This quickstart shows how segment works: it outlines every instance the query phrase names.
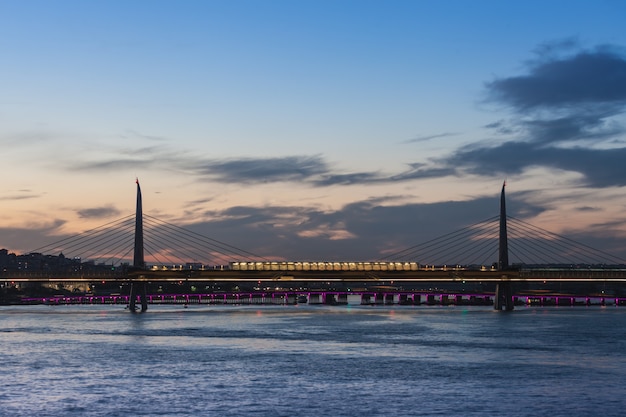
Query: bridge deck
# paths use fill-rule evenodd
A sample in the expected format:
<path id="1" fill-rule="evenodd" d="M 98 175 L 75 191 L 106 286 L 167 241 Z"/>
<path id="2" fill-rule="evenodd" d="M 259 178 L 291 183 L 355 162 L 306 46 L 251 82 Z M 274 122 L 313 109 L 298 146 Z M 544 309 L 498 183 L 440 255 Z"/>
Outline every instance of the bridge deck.
<path id="1" fill-rule="evenodd" d="M 504 281 L 519 282 L 580 282 L 584 281 L 599 282 L 626 282 L 626 269 L 528 269 L 504 271 L 454 268 L 428 269 L 413 271 L 301 271 L 247 271 L 223 269 L 215 269 L 195 270 L 191 269 L 175 270 L 156 270 L 134 271 L 122 276 L 111 276 L 99 275 L 93 276 L 75 275 L 53 276 L 43 274 L 39 275 L 15 275 L 0 277 L 0 281 L 11 282 L 93 282 L 101 280 L 112 281 L 126 281 L 173 282 L 177 281 L 204 282 L 222 282 L 235 281 L 248 282 L 263 281 L 334 282 L 340 281 L 357 282 L 397 281 L 402 282 L 500 282 Z"/>

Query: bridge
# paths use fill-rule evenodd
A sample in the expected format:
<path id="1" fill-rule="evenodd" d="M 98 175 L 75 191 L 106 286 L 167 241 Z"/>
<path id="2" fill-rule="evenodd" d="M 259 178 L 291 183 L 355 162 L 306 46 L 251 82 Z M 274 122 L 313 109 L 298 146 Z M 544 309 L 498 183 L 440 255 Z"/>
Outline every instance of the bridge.
<path id="1" fill-rule="evenodd" d="M 512 286 L 551 282 L 584 284 L 589 283 L 626 283 L 626 267 L 621 259 L 508 216 L 506 212 L 505 184 L 501 189 L 499 215 L 387 256 L 387 259 L 368 262 L 272 261 L 222 242 L 183 229 L 143 213 L 141 187 L 137 180 L 136 214 L 40 249 L 49 252 L 59 248 L 84 255 L 87 248 L 108 259 L 100 264 L 112 266 L 87 271 L 82 265 L 59 273 L 48 271 L 12 271 L 4 276 L 5 285 L 19 283 L 25 284 L 64 285 L 90 292 L 96 288 L 110 286 L 128 295 L 111 295 L 127 302 L 131 311 L 147 311 L 148 304 L 163 300 L 149 293 L 148 289 L 161 291 L 169 285 L 184 285 L 195 291 L 210 288 L 214 291 L 222 291 L 224 283 L 231 283 L 230 287 L 245 287 L 257 293 L 272 287 L 287 300 L 298 297 L 298 290 L 323 287 L 343 289 L 336 294 L 358 291 L 364 298 L 370 289 L 378 287 L 399 294 L 401 289 L 431 282 L 437 286 L 472 284 L 492 288 L 494 309 L 512 311 L 517 300 Z M 539 262 L 532 264 L 510 264 L 509 254 L 536 256 Z M 204 263 L 189 259 L 201 259 L 208 254 L 223 262 Z M 428 300 L 428 294 L 412 291 L 410 297 L 415 300 L 415 294 Z M 175 254 L 178 247 L 188 250 L 187 257 Z M 124 261 L 132 250 L 132 264 Z M 252 292 L 240 299 L 255 299 Z M 146 226 L 151 232 L 149 240 L 144 234 Z M 148 266 L 145 257 L 147 251 L 152 262 Z M 586 255 L 582 263 L 574 254 Z M 132 235 L 132 244 L 128 250 L 128 237 Z M 488 261 L 497 255 L 497 262 Z M 448 262 L 456 257 L 459 262 Z M 205 295 L 204 300 L 215 299 Z M 563 253 L 571 257 L 565 260 Z"/>

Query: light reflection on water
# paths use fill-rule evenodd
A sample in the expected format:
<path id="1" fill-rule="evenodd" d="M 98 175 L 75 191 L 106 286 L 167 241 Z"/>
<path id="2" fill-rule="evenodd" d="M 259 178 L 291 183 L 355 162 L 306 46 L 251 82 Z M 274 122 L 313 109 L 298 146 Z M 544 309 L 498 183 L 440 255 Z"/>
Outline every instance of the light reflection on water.
<path id="1" fill-rule="evenodd" d="M 3 416 L 110 415 L 209 415 L 304 416 L 403 415 L 619 415 L 626 404 L 623 394 L 626 387 L 626 308 L 520 308 L 512 313 L 496 312 L 487 307 L 255 306 L 152 306 L 146 314 L 131 314 L 117 306 L 35 306 L 31 307 L 0 307 L 0 346 L 3 378 L 0 383 L 0 408 Z"/>

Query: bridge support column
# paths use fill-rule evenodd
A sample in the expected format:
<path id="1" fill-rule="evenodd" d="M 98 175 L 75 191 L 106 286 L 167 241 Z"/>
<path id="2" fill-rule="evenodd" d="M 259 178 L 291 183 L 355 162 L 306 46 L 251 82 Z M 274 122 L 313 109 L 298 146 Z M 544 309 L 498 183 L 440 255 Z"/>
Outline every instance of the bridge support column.
<path id="1" fill-rule="evenodd" d="M 509 269 L 508 246 L 507 223 L 506 209 L 505 190 L 506 182 L 504 182 L 502 187 L 500 203 L 499 246 L 499 252 L 498 269 L 501 271 L 505 271 Z M 504 309 L 507 311 L 512 311 L 514 307 L 511 282 L 505 280 L 497 283 L 494 304 L 494 310 L 500 310 Z M 501 277 L 506 280 L 506 274 Z"/>
<path id="2" fill-rule="evenodd" d="M 145 269 L 144 250 L 143 229 L 142 197 L 139 182 L 140 181 L 136 180 L 137 190 L 137 194 L 135 220 L 134 253 L 133 268 L 138 269 Z M 138 298 L 141 305 L 141 312 L 147 311 L 148 306 L 146 292 L 146 281 L 142 282 L 131 282 L 131 286 L 129 300 L 129 308 L 132 313 L 136 312 L 136 303 Z"/>
<path id="3" fill-rule="evenodd" d="M 337 294 L 337 303 L 340 304 L 348 304 L 348 294 L 346 293 L 339 293 L 341 294 Z"/>
<path id="4" fill-rule="evenodd" d="M 496 289 L 494 304 L 494 310 L 501 310 L 512 311 L 514 308 L 514 302 L 513 297 L 512 286 L 511 282 L 501 282 L 497 284 Z"/>
<path id="5" fill-rule="evenodd" d="M 141 312 L 145 312 L 148 307 L 147 302 L 147 298 L 146 283 L 131 283 L 129 299 L 129 309 L 132 313 L 137 312 L 137 301 L 139 301 L 141 308 Z"/>

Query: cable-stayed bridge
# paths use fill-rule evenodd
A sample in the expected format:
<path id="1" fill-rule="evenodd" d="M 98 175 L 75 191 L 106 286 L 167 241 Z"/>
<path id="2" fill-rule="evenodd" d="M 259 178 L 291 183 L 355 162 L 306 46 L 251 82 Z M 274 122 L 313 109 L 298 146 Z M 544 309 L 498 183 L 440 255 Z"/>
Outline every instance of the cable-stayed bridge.
<path id="1" fill-rule="evenodd" d="M 142 213 L 141 188 L 137 181 L 137 205 L 135 213 L 78 235 L 54 242 L 32 251 L 37 254 L 63 254 L 62 261 L 75 267 L 62 269 L 44 268 L 4 272 L 5 279 L 32 282 L 94 280 L 82 265 L 89 263 L 99 274 L 98 279 L 115 280 L 131 283 L 131 300 L 141 300 L 145 311 L 145 282 L 199 282 L 259 282 L 266 281 L 315 282 L 493 282 L 497 285 L 496 308 L 513 309 L 511 282 L 555 281 L 562 282 L 626 282 L 626 260 L 540 228 L 506 214 L 505 187 L 501 187 L 500 214 L 436 238 L 386 255 L 382 259 L 366 261 L 281 261 L 267 259 L 245 250 Z"/>
<path id="2" fill-rule="evenodd" d="M 417 263 L 421 268 L 444 267 L 492 267 L 499 262 L 501 215 L 497 215 L 418 244 L 363 262 L 353 260 L 341 262 L 304 262 L 300 260 L 288 262 L 270 259 L 143 213 L 142 216 L 144 262 L 148 268 L 163 269 L 223 269 L 235 265 L 241 270 L 288 269 L 327 270 L 340 269 L 381 270 L 379 265 L 388 264 L 387 268 L 394 268 L 397 263 Z M 566 267 L 622 265 L 626 260 L 619 257 L 533 225 L 523 220 L 506 215 L 508 266 L 531 268 L 537 266 Z M 30 252 L 56 255 L 63 253 L 65 257 L 116 267 L 134 263 L 136 214 L 132 214 L 82 233 L 36 248 Z"/>
<path id="3" fill-rule="evenodd" d="M 202 235 L 151 216 L 143 214 L 145 263 L 157 269 L 212 269 L 236 266 L 241 269 L 284 269 L 321 268 L 332 270 L 339 263 L 342 269 L 373 268 L 375 264 L 418 263 L 421 268 L 465 266 L 480 267 L 490 267 L 498 261 L 499 241 L 499 215 L 390 254 L 372 261 L 315 262 L 293 261 L 277 261 Z M 538 227 L 515 217 L 507 216 L 508 230 L 508 244 L 510 264 L 517 267 L 553 266 L 551 267 L 624 265 L 626 260 Z M 117 267 L 133 263 L 135 215 L 130 215 L 85 232 L 38 248 L 30 252 L 50 254 L 60 254 L 85 261 Z"/>

